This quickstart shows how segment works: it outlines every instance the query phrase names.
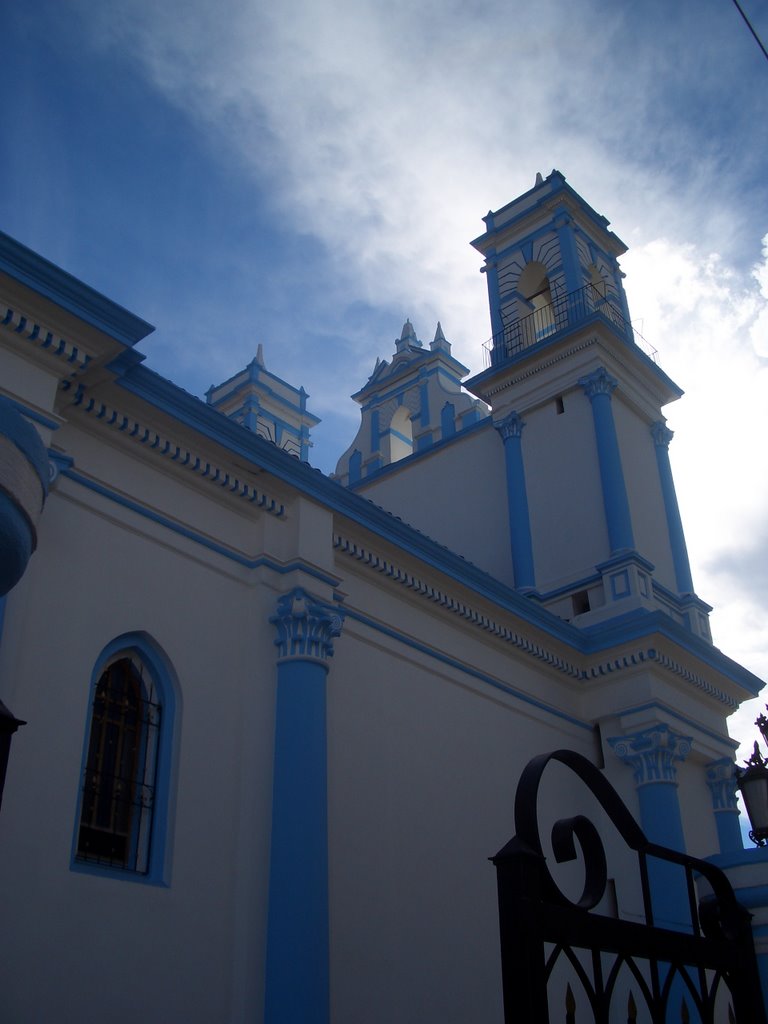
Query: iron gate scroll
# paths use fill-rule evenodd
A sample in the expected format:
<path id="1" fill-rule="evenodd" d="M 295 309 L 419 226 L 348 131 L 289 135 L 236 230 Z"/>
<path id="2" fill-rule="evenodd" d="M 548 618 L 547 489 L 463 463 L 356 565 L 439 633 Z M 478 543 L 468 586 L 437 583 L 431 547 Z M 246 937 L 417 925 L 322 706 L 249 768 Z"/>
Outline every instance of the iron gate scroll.
<path id="1" fill-rule="evenodd" d="M 561 750 L 534 758 L 522 773 L 515 799 L 515 836 L 492 860 L 497 870 L 505 1024 L 570 1024 L 587 1019 L 598 1024 L 639 1023 L 766 1024 L 748 912 L 739 904 L 724 873 L 707 862 L 649 842 L 620 797 L 600 771 L 577 752 Z M 594 911 L 607 892 L 606 852 L 595 825 L 582 814 L 555 822 L 550 842 L 556 863 L 574 861 L 580 846 L 584 872 L 583 892 L 575 901 L 566 896 L 551 875 L 543 852 L 537 814 L 539 786 L 546 766 L 557 761 L 576 773 L 594 795 L 630 851 L 639 875 L 643 911 L 636 922 Z M 655 925 L 651 876 L 655 863 L 675 864 L 686 889 L 690 926 L 679 930 Z M 553 982 L 559 971 L 571 979 L 552 1005 Z M 704 879 L 710 892 L 701 898 L 696 889 Z"/>

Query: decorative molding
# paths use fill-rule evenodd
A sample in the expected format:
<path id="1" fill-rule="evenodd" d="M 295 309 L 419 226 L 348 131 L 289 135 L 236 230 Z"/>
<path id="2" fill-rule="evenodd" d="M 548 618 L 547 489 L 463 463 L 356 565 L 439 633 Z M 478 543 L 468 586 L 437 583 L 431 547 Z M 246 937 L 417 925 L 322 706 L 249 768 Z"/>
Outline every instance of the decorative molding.
<path id="1" fill-rule="evenodd" d="M 82 386 L 78 386 L 71 405 L 84 413 L 93 416 L 105 425 L 118 431 L 131 440 L 142 445 L 213 484 L 279 518 L 285 518 L 286 510 L 283 504 L 248 483 L 197 455 L 190 449 L 183 447 L 130 417 L 94 398 L 89 398 Z"/>
<path id="2" fill-rule="evenodd" d="M 604 367 L 601 367 L 592 373 L 579 379 L 578 383 L 583 389 L 588 398 L 592 401 L 596 397 L 600 395 L 611 395 L 613 391 L 618 385 L 618 380 L 610 375 Z"/>
<path id="3" fill-rule="evenodd" d="M 527 369 L 511 378 L 506 378 L 494 388 L 488 389 L 485 393 L 488 398 L 507 390 L 551 367 L 568 360 L 575 354 L 590 348 L 598 344 L 600 339 L 596 335 L 592 335 L 581 342 L 574 344 L 545 360 L 537 361 L 536 365 Z M 466 384 L 470 385 L 474 382 L 469 380 Z M 484 373 L 489 373 L 488 369 Z"/>
<path id="4" fill-rule="evenodd" d="M 334 535 L 334 547 L 369 568 L 393 580 L 414 593 L 436 604 L 540 661 L 544 662 L 573 679 L 583 678 L 582 669 L 539 644 L 501 624 L 478 610 L 418 577 L 396 566 L 391 562 L 367 550 L 361 546 L 339 535 Z"/>
<path id="5" fill-rule="evenodd" d="M 636 649 L 617 657 L 581 666 L 558 655 L 488 616 L 469 605 L 356 543 L 338 534 L 334 534 L 334 547 L 360 563 L 404 586 L 412 592 L 440 606 L 536 659 L 545 663 L 570 678 L 585 681 L 597 679 L 635 668 L 648 662 L 654 662 L 731 709 L 736 709 L 740 703 L 697 674 L 686 669 L 667 655 L 652 647 Z"/>
<path id="6" fill-rule="evenodd" d="M 269 619 L 275 626 L 278 634 L 274 642 L 279 649 L 279 658 L 309 658 L 325 660 L 333 656 L 333 639 L 340 636 L 343 623 L 343 613 L 340 609 L 324 604 L 301 588 L 294 588 L 291 592 L 279 597 L 277 613 Z"/>
<path id="7" fill-rule="evenodd" d="M 716 812 L 721 811 L 738 811 L 737 792 L 737 771 L 735 763 L 729 758 L 725 757 L 710 763 L 706 768 L 706 779 L 712 795 L 713 810 Z"/>
<path id="8" fill-rule="evenodd" d="M 650 431 L 656 446 L 667 449 L 674 436 L 674 432 L 666 426 L 666 421 L 661 420 L 651 424 Z"/>
<path id="9" fill-rule="evenodd" d="M 731 697 L 718 688 L 708 682 L 702 677 L 690 671 L 662 652 L 654 651 L 653 655 L 660 665 L 717 700 L 734 711 L 740 706 L 740 702 Z"/>
<path id="10" fill-rule="evenodd" d="M 526 424 L 521 417 L 516 411 L 512 411 L 502 420 L 493 424 L 505 442 L 510 439 L 515 438 L 519 439 Z"/>
<path id="11" fill-rule="evenodd" d="M 72 366 L 70 377 L 85 368 L 93 358 L 91 354 L 44 326 L 35 322 L 24 314 L 10 307 L 6 300 L 0 299 L 0 326 L 32 343 L 49 354 Z"/>
<path id="12" fill-rule="evenodd" d="M 608 738 L 608 742 L 616 755 L 633 769 L 635 786 L 640 786 L 661 783 L 676 783 L 676 762 L 685 760 L 691 749 L 692 737 L 675 733 L 664 722 L 654 727 L 623 737 Z"/>

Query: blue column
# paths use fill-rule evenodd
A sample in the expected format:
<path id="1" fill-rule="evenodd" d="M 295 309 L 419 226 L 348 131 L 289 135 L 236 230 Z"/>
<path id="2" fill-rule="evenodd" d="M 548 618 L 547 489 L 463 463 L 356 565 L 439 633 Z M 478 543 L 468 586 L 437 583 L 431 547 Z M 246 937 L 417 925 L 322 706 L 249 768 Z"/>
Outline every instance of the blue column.
<path id="1" fill-rule="evenodd" d="M 706 777 L 711 794 L 721 853 L 744 850 L 739 822 L 739 810 L 737 798 L 737 781 L 736 766 L 732 759 L 725 757 L 709 764 L 706 769 Z"/>
<path id="2" fill-rule="evenodd" d="M 628 736 L 607 739 L 618 758 L 633 769 L 639 804 L 641 825 L 650 842 L 685 852 L 685 843 L 677 791 L 676 762 L 684 760 L 691 748 L 691 738 L 675 733 L 664 723 Z M 682 869 L 675 865 L 651 859 L 648 864 L 655 923 L 672 928 L 687 928 L 690 922 L 687 893 Z"/>
<path id="3" fill-rule="evenodd" d="M 629 505 L 611 402 L 611 394 L 618 383 L 603 367 L 578 381 L 591 402 L 600 472 L 606 522 L 612 554 L 635 548 Z"/>
<path id="4" fill-rule="evenodd" d="M 512 556 L 515 585 L 516 589 L 533 589 L 535 585 L 535 578 L 529 512 L 521 440 L 522 430 L 525 424 L 517 412 L 511 412 L 504 420 L 494 425 L 499 432 L 504 443 L 508 498 L 508 510 Z"/>
<path id="5" fill-rule="evenodd" d="M 567 292 L 572 293 L 585 286 L 580 266 L 572 218 L 566 213 L 560 213 L 554 222 L 558 238 L 561 257 Z"/>
<path id="6" fill-rule="evenodd" d="M 482 270 L 486 274 L 488 291 L 492 336 L 500 335 L 504 327 L 501 316 L 501 310 L 500 295 L 498 283 L 498 264 L 494 254 L 488 256 Z"/>
<path id="7" fill-rule="evenodd" d="M 326 606 L 299 588 L 279 599 L 277 613 L 270 621 L 276 626 L 278 650 L 270 871 L 265 990 L 265 1024 L 329 1024 L 329 935 L 327 801 L 326 688 L 327 661 L 333 654 L 333 639 L 341 634 L 342 616 L 336 608 Z"/>
<path id="8" fill-rule="evenodd" d="M 668 449 L 673 433 L 666 425 L 664 421 L 658 421 L 651 426 L 651 433 L 654 441 L 658 468 L 677 586 L 679 594 L 693 593 L 693 585 L 686 543 L 671 468 Z"/>

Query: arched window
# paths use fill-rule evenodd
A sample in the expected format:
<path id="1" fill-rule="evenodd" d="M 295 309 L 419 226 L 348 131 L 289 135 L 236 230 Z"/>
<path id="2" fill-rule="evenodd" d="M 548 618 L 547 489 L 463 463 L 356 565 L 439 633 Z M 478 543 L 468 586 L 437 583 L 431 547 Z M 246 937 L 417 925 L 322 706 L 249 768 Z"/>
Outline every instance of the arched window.
<path id="1" fill-rule="evenodd" d="M 73 867 L 125 872 L 154 881 L 163 881 L 173 743 L 174 690 L 165 661 L 141 634 L 120 638 L 103 651 L 94 674 L 80 792 Z"/>
<path id="2" fill-rule="evenodd" d="M 537 261 L 532 261 L 525 266 L 518 280 L 518 290 L 530 311 L 526 332 L 532 336 L 525 341 L 541 340 L 556 330 L 555 313 L 553 306 L 553 297 L 546 268 L 543 264 Z"/>

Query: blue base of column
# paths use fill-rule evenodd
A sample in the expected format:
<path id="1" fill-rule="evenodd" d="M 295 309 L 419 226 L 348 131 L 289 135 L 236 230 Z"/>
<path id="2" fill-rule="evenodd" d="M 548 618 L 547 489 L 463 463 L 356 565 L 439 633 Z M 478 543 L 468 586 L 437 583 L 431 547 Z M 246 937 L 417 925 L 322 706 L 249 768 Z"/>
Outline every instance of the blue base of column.
<path id="1" fill-rule="evenodd" d="M 278 664 L 268 929 L 266 969 L 265 1024 L 327 1024 L 329 1016 L 328 867 L 327 839 L 326 666 L 316 661 L 295 660 Z"/>
<path id="2" fill-rule="evenodd" d="M 644 832 L 651 841 L 681 851 L 685 851 L 685 846 L 675 783 L 657 782 L 640 786 L 638 792 L 641 822 Z M 684 870 L 679 866 L 666 862 L 649 860 L 648 867 L 655 923 L 660 926 L 676 930 L 688 931 L 692 925 Z"/>

